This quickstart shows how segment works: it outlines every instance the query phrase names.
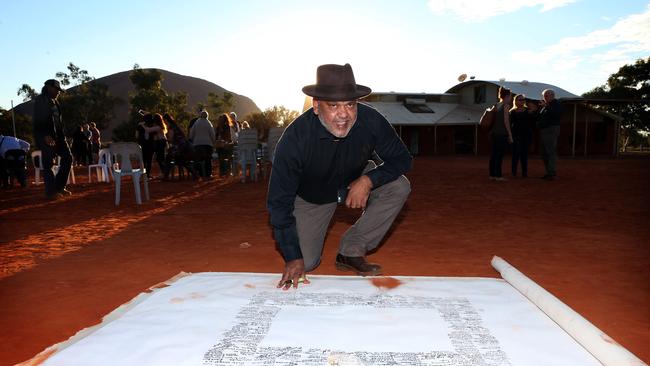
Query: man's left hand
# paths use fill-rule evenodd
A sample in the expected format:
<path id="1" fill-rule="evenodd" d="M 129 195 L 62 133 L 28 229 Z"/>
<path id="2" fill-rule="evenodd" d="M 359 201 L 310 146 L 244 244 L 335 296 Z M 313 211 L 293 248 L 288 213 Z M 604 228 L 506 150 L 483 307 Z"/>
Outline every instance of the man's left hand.
<path id="1" fill-rule="evenodd" d="M 358 178 L 349 185 L 349 190 L 348 195 L 345 202 L 346 206 L 350 208 L 356 208 L 365 209 L 369 195 L 373 186 L 373 183 L 367 175 L 362 175 Z"/>

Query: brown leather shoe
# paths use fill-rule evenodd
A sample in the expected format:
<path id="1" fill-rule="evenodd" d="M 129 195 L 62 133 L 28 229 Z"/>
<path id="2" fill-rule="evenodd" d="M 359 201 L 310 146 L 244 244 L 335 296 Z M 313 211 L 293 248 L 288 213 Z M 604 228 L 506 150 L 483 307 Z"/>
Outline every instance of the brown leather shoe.
<path id="1" fill-rule="evenodd" d="M 380 275 L 383 271 L 381 266 L 377 264 L 367 262 L 364 257 L 350 257 L 337 254 L 336 258 L 335 263 L 337 269 L 343 271 L 353 271 L 362 276 L 373 276 Z"/>

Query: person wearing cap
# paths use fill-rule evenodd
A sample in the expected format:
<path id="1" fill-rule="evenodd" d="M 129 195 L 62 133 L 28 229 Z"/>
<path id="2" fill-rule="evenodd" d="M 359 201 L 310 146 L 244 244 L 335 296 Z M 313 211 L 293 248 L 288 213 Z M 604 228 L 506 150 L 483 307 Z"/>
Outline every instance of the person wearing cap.
<path id="1" fill-rule="evenodd" d="M 72 156 L 64 134 L 65 129 L 61 113 L 61 109 L 57 99 L 60 93 L 65 91 L 57 80 L 52 79 L 45 81 L 41 93 L 34 99 L 33 128 L 34 141 L 38 149 L 42 151 L 41 165 L 43 169 L 45 192 L 47 198 L 52 199 L 71 194 L 66 188 L 68 177 L 72 164 Z M 55 177 L 52 171 L 53 162 L 56 156 L 60 156 L 59 168 Z"/>
<path id="2" fill-rule="evenodd" d="M 326 232 L 338 203 L 362 211 L 360 218 L 343 234 L 335 261 L 336 269 L 353 271 L 362 276 L 382 274 L 381 265 L 366 262 L 366 254 L 378 246 L 400 211 L 410 192 L 410 183 L 404 175 L 411 167 L 411 156 L 394 129 L 379 112 L 358 100 L 371 93 L 371 88 L 356 84 L 351 65 L 329 65 L 318 66 L 316 84 L 305 86 L 302 91 L 313 98 L 312 107 L 291 123 L 286 129 L 276 147 L 268 191 L 267 204 L 276 242 L 285 262 L 282 278 L 277 287 L 285 289 L 298 286 L 299 282 L 309 283 L 305 275 L 319 265 Z"/>

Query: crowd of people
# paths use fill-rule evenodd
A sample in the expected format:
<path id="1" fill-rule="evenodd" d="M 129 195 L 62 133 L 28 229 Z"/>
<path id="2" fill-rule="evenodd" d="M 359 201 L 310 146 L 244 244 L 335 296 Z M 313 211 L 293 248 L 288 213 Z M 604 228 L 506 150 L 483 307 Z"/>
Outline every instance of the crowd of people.
<path id="1" fill-rule="evenodd" d="M 164 180 L 168 180 L 175 165 L 186 168 L 194 178 L 213 179 L 212 160 L 216 156 L 218 160 L 218 174 L 222 176 L 229 173 L 232 168 L 233 151 L 240 131 L 250 127 L 247 121 L 239 122 L 235 112 L 218 114 L 213 124 L 207 110 L 200 110 L 197 116 L 191 120 L 185 132 L 170 114 L 141 112 L 142 117 L 136 128 L 136 139 L 143 152 L 144 167 L 151 179 L 154 157 Z M 498 90 L 499 102 L 493 107 L 496 111 L 496 119 L 489 132 L 491 143 L 489 166 L 489 177 L 493 180 L 503 181 L 502 164 L 504 155 L 510 145 L 512 152 L 511 173 L 513 177 L 519 176 L 528 177 L 528 151 L 533 138 L 534 129 L 538 127 L 541 138 L 541 150 L 546 172 L 543 179 L 554 180 L 556 176 L 557 148 L 561 108 L 553 90 L 543 90 L 541 101 L 527 98 L 524 94 L 513 95 L 510 90 L 502 87 Z M 101 134 L 94 122 L 86 123 L 77 127 L 72 135 L 72 150 L 66 138 L 58 100 L 59 93 L 65 92 L 57 80 L 51 79 L 45 82 L 40 95 L 34 101 L 34 142 L 37 148 L 42 151 L 42 167 L 44 171 L 46 197 L 53 198 L 71 194 L 66 186 L 68 174 L 73 165 L 88 165 L 97 162 L 101 141 Z M 56 177 L 50 169 L 57 156 L 59 168 Z M 3 167 L 3 186 L 10 169 Z"/>
<path id="2" fill-rule="evenodd" d="M 230 173 L 233 151 L 236 144 L 239 132 L 250 127 L 247 121 L 239 122 L 235 112 L 218 114 L 215 124 L 209 118 L 209 112 L 205 110 L 200 110 L 197 117 L 190 120 L 187 133 L 182 130 L 170 114 L 149 113 L 142 111 L 142 121 L 138 123 L 136 130 L 136 139 L 143 152 L 143 158 L 146 171 L 151 174 L 154 155 L 162 176 L 162 180 L 168 180 L 174 166 L 179 166 L 187 169 L 194 178 L 200 178 L 208 180 L 213 178 L 212 165 L 213 155 L 217 152 L 219 171 L 220 176 Z"/>
<path id="3" fill-rule="evenodd" d="M 556 179 L 557 151 L 557 140 L 559 135 L 561 111 L 561 105 L 555 97 L 555 92 L 550 89 L 543 90 L 541 101 L 530 99 L 523 94 L 513 95 L 509 89 L 500 86 L 498 92 L 499 102 L 492 107 L 496 112 L 495 120 L 489 132 L 491 143 L 489 166 L 489 178 L 498 181 L 505 181 L 502 170 L 502 163 L 504 155 L 510 145 L 512 149 L 511 176 L 517 178 L 521 166 L 521 177 L 528 178 L 528 152 L 533 139 L 534 128 L 538 128 L 540 133 L 542 158 L 545 166 L 545 175 L 540 178 L 551 181 Z"/>
<path id="4" fill-rule="evenodd" d="M 72 148 L 74 161 L 77 166 L 88 165 L 93 164 L 97 162 L 98 155 L 101 144 L 100 138 L 101 135 L 99 130 L 96 126 L 96 122 L 90 122 L 79 126 L 75 129 L 72 135 Z"/>
<path id="5" fill-rule="evenodd" d="M 336 268 L 364 276 L 382 274 L 382 268 L 379 264 L 366 262 L 366 253 L 376 249 L 402 208 L 411 190 L 406 174 L 411 169 L 412 157 L 392 126 L 378 111 L 357 101 L 371 93 L 370 88 L 356 83 L 351 66 L 347 65 L 322 65 L 317 68 L 317 84 L 305 86 L 302 91 L 312 98 L 312 107 L 289 125 L 276 147 L 268 191 L 267 204 L 276 242 L 285 262 L 282 277 L 277 286 L 286 290 L 301 283 L 310 283 L 306 276 L 320 264 L 324 240 L 334 212 L 339 205 L 362 210 L 358 221 L 343 235 L 335 262 Z M 200 110 L 185 132 L 170 114 L 140 112 L 142 117 L 136 128 L 136 141 L 142 147 L 144 169 L 151 175 L 154 156 L 164 181 L 168 179 L 174 166 L 186 167 L 195 178 L 212 179 L 212 160 L 217 154 L 219 175 L 226 175 L 232 166 L 233 151 L 242 130 L 250 127 L 246 121 L 239 122 L 234 112 L 218 114 L 213 124 L 208 111 Z M 503 87 L 498 92 L 499 102 L 493 106 L 496 116 L 489 132 L 492 144 L 489 165 L 490 180 L 503 180 L 502 161 L 508 145 L 512 145 L 512 175 L 528 177 L 528 152 L 535 127 L 540 130 L 543 156 L 546 172 L 543 179 L 554 180 L 556 175 L 556 148 L 560 122 L 561 108 L 553 90 L 543 90 L 541 102 L 518 95 Z M 57 96 L 63 91 L 57 80 L 47 80 L 34 104 L 34 142 L 41 151 L 46 194 L 49 199 L 71 194 L 65 184 L 74 159 L 65 137 Z M 100 134 L 93 122 L 79 127 L 71 137 L 75 159 L 78 164 L 91 164 L 99 149 Z M 12 151 L 26 152 L 30 147 L 17 140 L 0 136 L 0 154 L 4 157 Z M 59 168 L 56 177 L 51 168 L 55 157 L 59 157 Z"/>

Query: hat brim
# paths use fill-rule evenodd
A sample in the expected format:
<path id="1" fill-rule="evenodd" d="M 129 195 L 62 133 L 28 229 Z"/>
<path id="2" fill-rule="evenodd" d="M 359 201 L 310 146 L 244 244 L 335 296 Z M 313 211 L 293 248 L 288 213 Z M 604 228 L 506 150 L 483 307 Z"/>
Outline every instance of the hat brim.
<path id="1" fill-rule="evenodd" d="M 44 84 L 51 87 L 63 93 L 67 92 L 66 91 L 66 90 L 59 86 L 54 85 L 50 84 Z"/>
<path id="2" fill-rule="evenodd" d="M 369 95 L 372 91 L 370 88 L 362 85 L 356 84 L 354 88 L 346 87 L 348 88 L 340 88 L 338 87 L 330 88 L 314 84 L 303 87 L 303 93 L 317 100 L 336 101 L 344 101 L 360 99 Z"/>

